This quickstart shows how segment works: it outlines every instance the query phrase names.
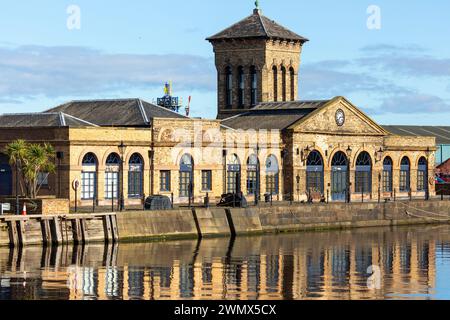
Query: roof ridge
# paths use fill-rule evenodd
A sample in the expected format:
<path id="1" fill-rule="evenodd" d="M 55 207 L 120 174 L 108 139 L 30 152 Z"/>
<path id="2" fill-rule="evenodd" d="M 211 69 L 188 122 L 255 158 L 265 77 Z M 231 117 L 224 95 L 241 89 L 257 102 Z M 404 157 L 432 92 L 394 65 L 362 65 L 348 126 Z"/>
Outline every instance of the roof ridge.
<path id="1" fill-rule="evenodd" d="M 261 11 L 258 10 L 254 12 L 257 12 L 257 14 L 256 14 L 259 18 L 259 20 L 263 28 L 264 32 L 268 38 L 269 36 L 269 35 L 267 31 L 267 29 L 262 18 L 264 16 L 258 13 Z"/>
<path id="2" fill-rule="evenodd" d="M 150 122 L 146 113 L 143 106 L 142 101 L 139 97 L 137 100 L 138 102 L 137 107 L 138 105 L 139 110 L 144 121 L 148 126 L 150 124 Z"/>
<path id="3" fill-rule="evenodd" d="M 65 116 L 63 112 L 59 112 L 59 115 L 60 125 L 65 127 L 66 125 Z"/>
<path id="4" fill-rule="evenodd" d="M 61 112 L 62 115 L 63 113 L 63 115 L 79 121 L 90 125 L 92 126 L 99 127 L 99 125 L 97 125 L 88 121 L 82 119 L 77 117 L 73 116 L 72 115 Z"/>
<path id="5" fill-rule="evenodd" d="M 156 104 L 145 101 L 143 101 L 150 105 L 156 107 L 157 107 L 164 110 L 168 111 L 177 115 L 183 117 L 187 119 L 191 119 L 192 118 L 183 115 L 179 113 L 174 111 L 160 106 Z"/>

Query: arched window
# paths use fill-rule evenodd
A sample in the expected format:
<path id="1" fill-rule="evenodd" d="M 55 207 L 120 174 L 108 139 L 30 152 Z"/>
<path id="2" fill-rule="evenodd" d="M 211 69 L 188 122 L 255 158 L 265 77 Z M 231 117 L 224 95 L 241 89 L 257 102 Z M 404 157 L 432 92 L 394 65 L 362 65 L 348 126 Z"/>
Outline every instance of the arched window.
<path id="1" fill-rule="evenodd" d="M 273 66 L 272 70 L 273 72 L 273 101 L 278 101 L 278 71 L 276 66 Z"/>
<path id="2" fill-rule="evenodd" d="M 245 78 L 244 69 L 242 66 L 238 68 L 238 106 L 241 108 L 243 108 L 245 104 Z"/>
<path id="3" fill-rule="evenodd" d="M 232 107 L 233 99 L 232 93 L 233 81 L 232 68 L 230 67 L 226 67 L 225 72 L 225 83 L 226 81 L 225 90 L 225 99 L 227 109 Z"/>
<path id="4" fill-rule="evenodd" d="M 271 155 L 267 158 L 266 163 L 266 191 L 267 193 L 275 195 L 279 193 L 279 167 L 277 158 L 273 155 Z"/>
<path id="5" fill-rule="evenodd" d="M 307 192 L 320 192 L 322 195 L 324 191 L 324 167 L 323 160 L 321 155 L 318 151 L 314 150 L 309 154 L 307 161 Z"/>
<path id="6" fill-rule="evenodd" d="M 97 180 L 97 158 L 93 153 L 89 153 L 84 156 L 82 163 L 81 197 L 82 200 L 92 200 L 96 195 L 97 190 L 96 186 Z"/>
<path id="7" fill-rule="evenodd" d="M 193 175 L 194 169 L 194 164 L 192 156 L 188 154 L 182 156 L 180 163 L 180 178 L 179 189 L 180 197 L 193 197 L 193 192 L 194 188 L 193 183 L 194 179 Z"/>
<path id="8" fill-rule="evenodd" d="M 143 159 L 140 154 L 136 153 L 131 156 L 129 162 L 128 185 L 128 198 L 141 198 L 143 194 L 143 168 L 144 164 Z"/>
<path id="9" fill-rule="evenodd" d="M 290 73 L 290 92 L 291 98 L 290 96 L 291 101 L 294 101 L 295 99 L 295 72 L 293 67 L 292 67 L 289 69 Z"/>
<path id="10" fill-rule="evenodd" d="M 120 164 L 121 160 L 119 155 L 115 153 L 111 153 L 108 157 L 106 161 L 105 178 L 105 199 L 118 199 L 119 195 L 119 178 Z"/>
<path id="11" fill-rule="evenodd" d="M 383 192 L 392 192 L 393 190 L 393 178 L 392 180 L 393 172 L 393 162 L 391 158 L 387 156 L 384 160 L 383 165 L 383 182 L 382 180 L 383 188 Z"/>
<path id="12" fill-rule="evenodd" d="M 258 159 L 256 155 L 252 155 L 248 158 L 247 163 L 247 191 L 249 195 L 253 195 L 257 193 L 258 190 L 259 178 L 257 175 L 258 171 Z"/>
<path id="13" fill-rule="evenodd" d="M 366 152 L 362 152 L 358 157 L 356 162 L 355 181 L 355 192 L 360 193 L 372 193 L 372 161 L 370 155 Z"/>
<path id="14" fill-rule="evenodd" d="M 255 106 L 258 102 L 257 95 L 257 89 L 258 85 L 257 78 L 257 74 L 255 66 L 251 66 L 250 70 L 251 78 L 251 106 Z"/>
<path id="15" fill-rule="evenodd" d="M 417 191 L 427 191 L 428 183 L 427 184 L 428 178 L 428 162 L 426 158 L 422 156 L 419 160 L 418 165 L 418 174 L 417 187 Z"/>
<path id="16" fill-rule="evenodd" d="M 227 192 L 230 193 L 237 193 L 241 191 L 240 186 L 241 168 L 240 161 L 237 155 L 233 154 L 230 159 L 228 163 L 227 172 Z"/>
<path id="17" fill-rule="evenodd" d="M 287 86 L 286 88 L 287 82 L 287 76 L 286 69 L 284 66 L 281 68 L 282 76 L 282 101 L 286 101 L 287 97 Z"/>
<path id="18" fill-rule="evenodd" d="M 410 190 L 410 161 L 408 157 L 404 157 L 401 162 L 400 175 L 400 192 L 409 192 Z"/>

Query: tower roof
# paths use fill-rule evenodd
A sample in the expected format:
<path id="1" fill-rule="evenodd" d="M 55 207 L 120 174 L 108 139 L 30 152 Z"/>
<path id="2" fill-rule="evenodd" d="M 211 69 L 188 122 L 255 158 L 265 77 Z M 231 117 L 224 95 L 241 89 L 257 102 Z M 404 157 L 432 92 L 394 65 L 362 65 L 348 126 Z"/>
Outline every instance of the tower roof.
<path id="1" fill-rule="evenodd" d="M 222 31 L 206 39 L 209 41 L 230 39 L 249 38 L 278 39 L 298 41 L 305 43 L 309 40 L 289 30 L 263 15 L 259 9 L 255 9 L 251 15 Z"/>

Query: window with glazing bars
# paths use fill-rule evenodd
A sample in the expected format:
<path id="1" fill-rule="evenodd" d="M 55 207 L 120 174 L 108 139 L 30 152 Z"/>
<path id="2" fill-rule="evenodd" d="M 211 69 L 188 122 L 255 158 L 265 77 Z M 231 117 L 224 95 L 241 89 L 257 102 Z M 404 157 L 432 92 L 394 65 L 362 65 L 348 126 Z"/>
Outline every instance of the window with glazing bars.
<path id="1" fill-rule="evenodd" d="M 270 194 L 278 194 L 279 186 L 279 174 L 275 174 L 271 173 L 266 176 L 266 192 Z"/>
<path id="2" fill-rule="evenodd" d="M 169 171 L 160 171 L 160 191 L 165 192 L 169 192 L 171 189 L 171 172 Z"/>
<path id="3" fill-rule="evenodd" d="M 210 170 L 203 170 L 202 173 L 202 190 L 205 191 L 211 191 L 212 189 L 212 171 Z"/>

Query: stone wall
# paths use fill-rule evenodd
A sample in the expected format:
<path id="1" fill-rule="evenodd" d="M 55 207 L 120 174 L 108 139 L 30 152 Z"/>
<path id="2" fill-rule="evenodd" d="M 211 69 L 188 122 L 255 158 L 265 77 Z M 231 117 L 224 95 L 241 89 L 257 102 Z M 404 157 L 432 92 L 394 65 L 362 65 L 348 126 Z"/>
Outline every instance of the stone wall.
<path id="1" fill-rule="evenodd" d="M 119 239 L 124 240 L 180 237 L 219 236 L 253 234 L 272 232 L 288 232 L 310 230 L 335 229 L 401 225 L 450 223 L 450 201 L 413 201 L 409 202 L 369 203 L 300 205 L 292 206 L 255 207 L 246 209 L 230 208 L 201 209 L 146 212 L 128 212 L 118 214 Z"/>

